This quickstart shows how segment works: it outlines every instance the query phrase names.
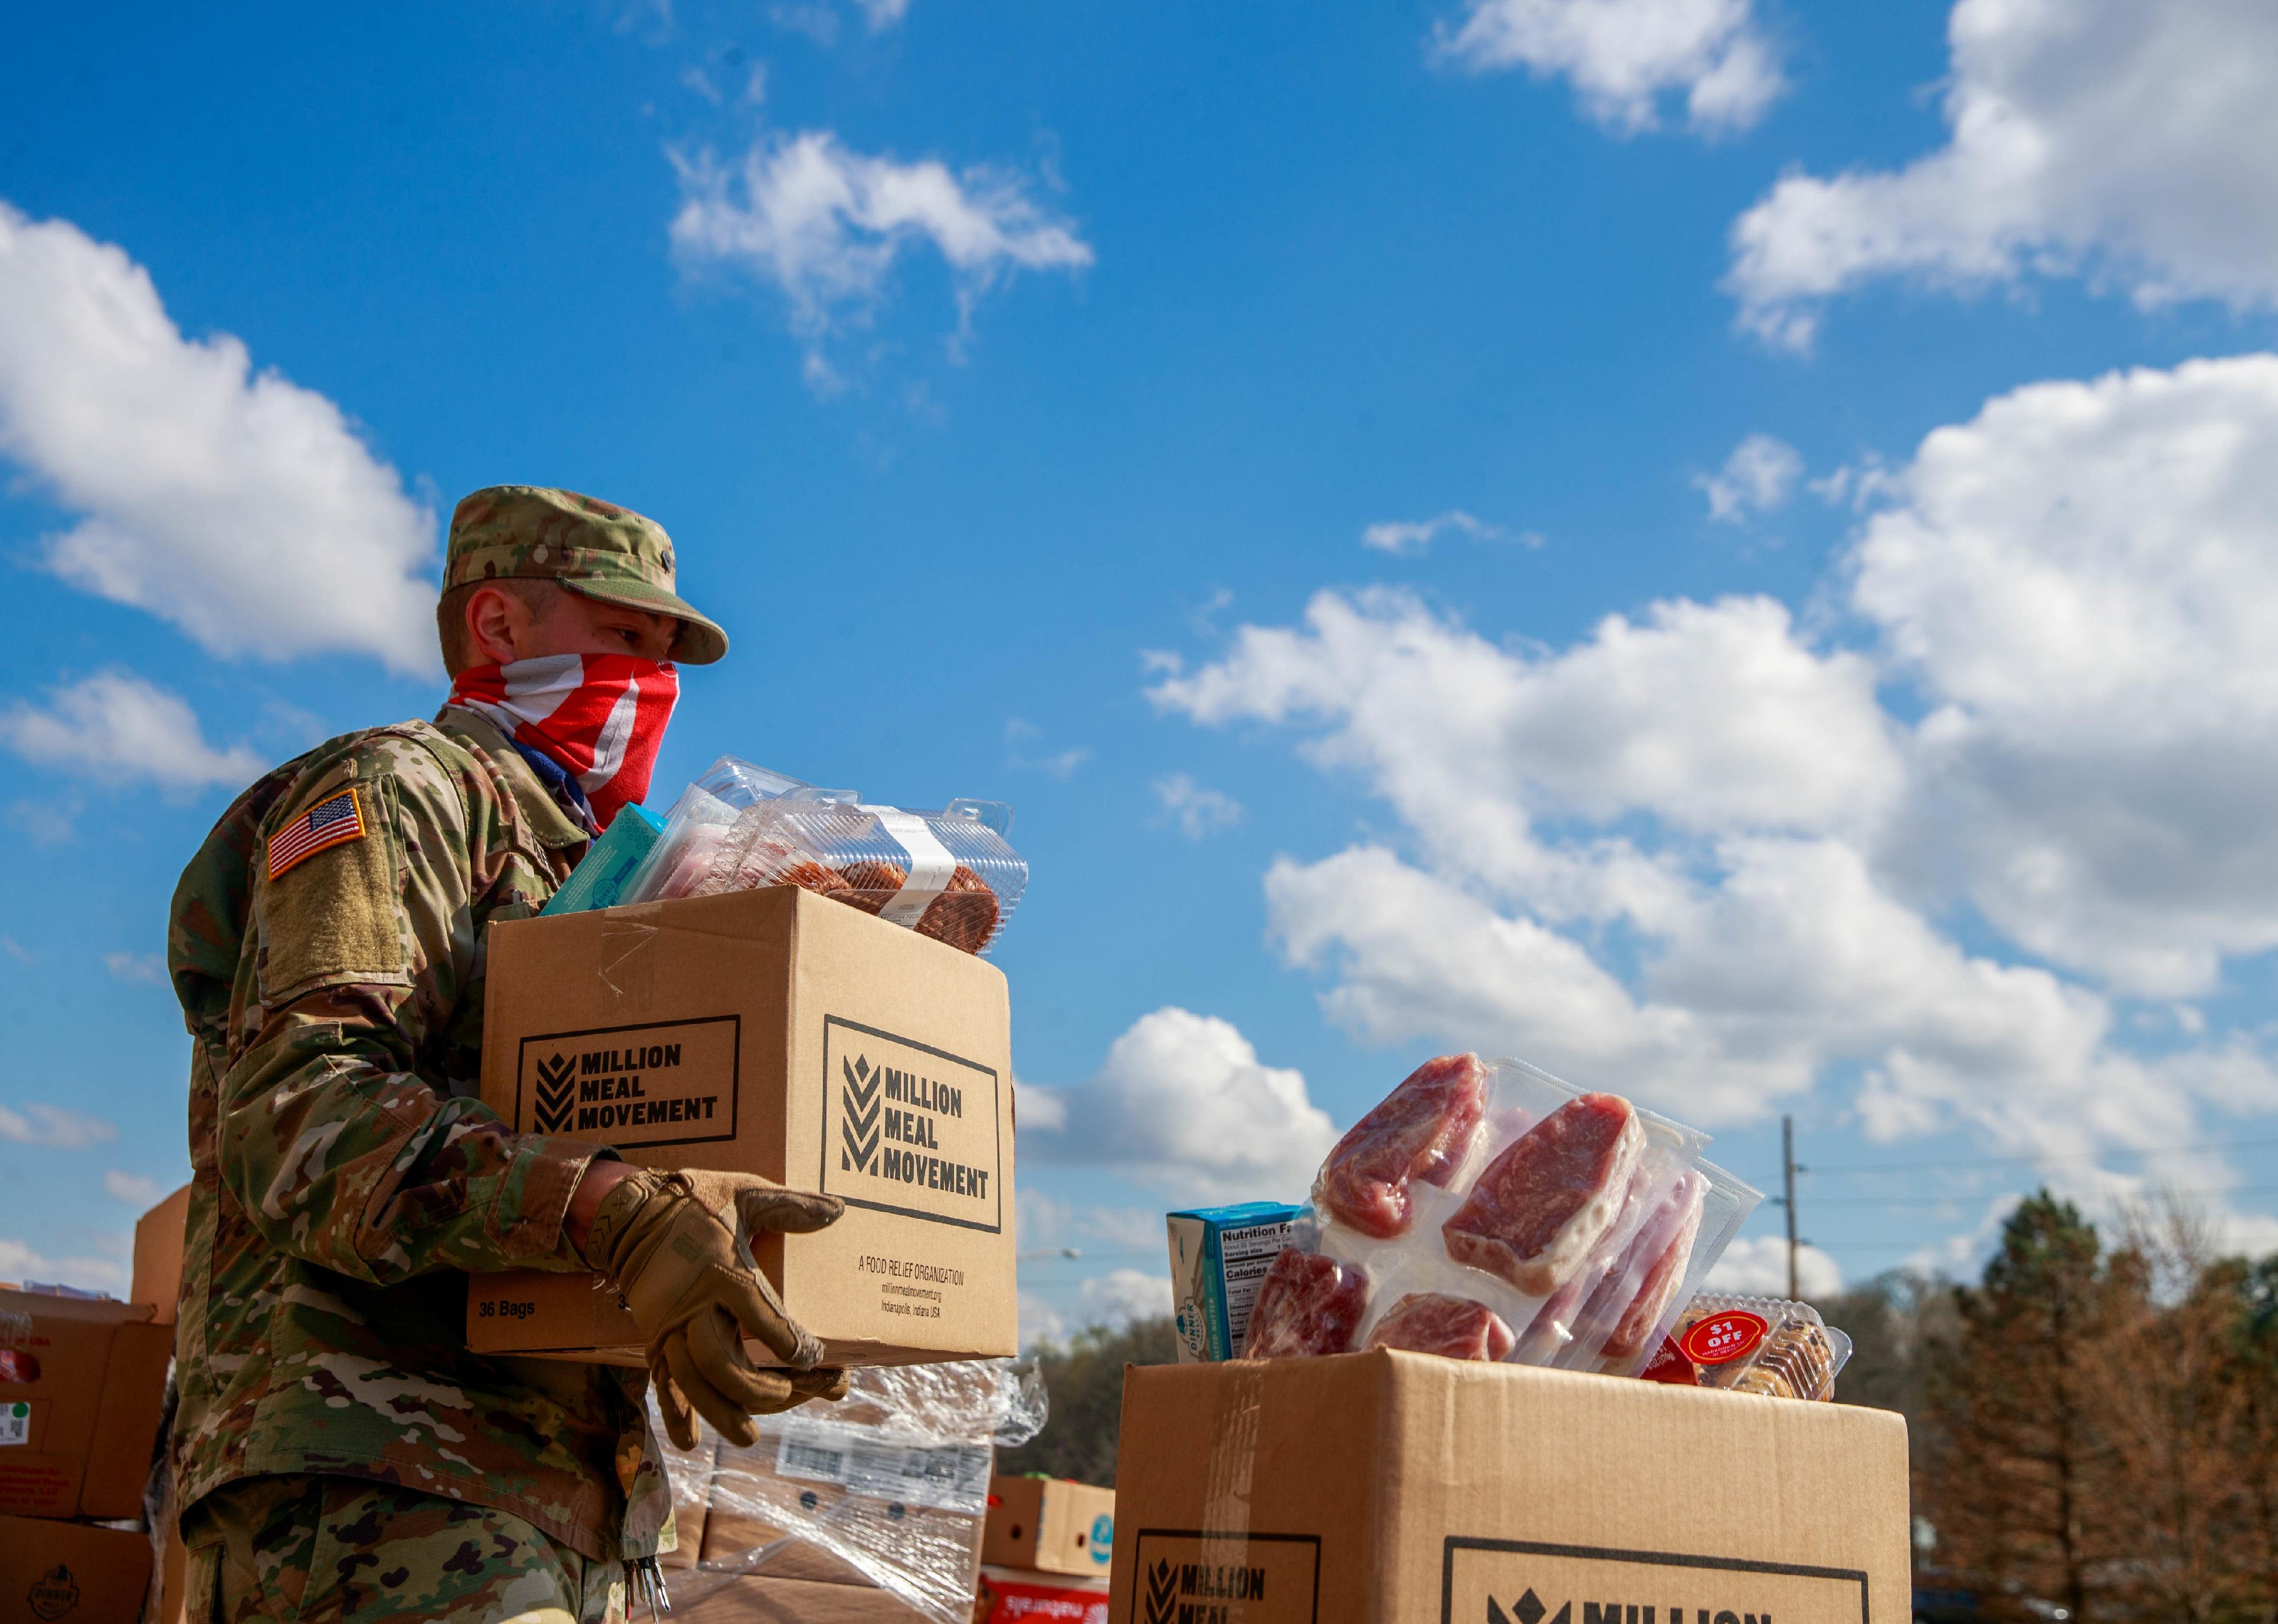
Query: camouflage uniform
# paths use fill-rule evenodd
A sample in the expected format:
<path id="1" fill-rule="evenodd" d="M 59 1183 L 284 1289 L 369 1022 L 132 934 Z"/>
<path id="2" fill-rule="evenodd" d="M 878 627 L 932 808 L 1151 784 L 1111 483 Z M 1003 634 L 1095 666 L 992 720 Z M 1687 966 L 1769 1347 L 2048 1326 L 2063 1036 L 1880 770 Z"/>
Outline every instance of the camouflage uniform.
<path id="1" fill-rule="evenodd" d="M 490 1508 L 347 1477 L 245 1478 L 211 1493 L 187 1519 L 193 1550 L 186 1590 L 186 1617 L 198 1624 L 264 1624 L 287 1618 L 336 1624 L 405 1624 L 432 1620 L 515 1620 L 519 1624 L 627 1624 L 627 1597 L 622 1567 L 562 1552 L 524 1521 Z"/>
<path id="2" fill-rule="evenodd" d="M 608 1586 L 585 1571 L 671 1549 L 669 1497 L 645 1412 L 645 1375 L 610 1367 L 481 1357 L 464 1349 L 466 1271 L 583 1268 L 562 1227 L 571 1193 L 600 1147 L 565 1139 L 512 1133 L 478 1100 L 485 925 L 536 912 L 583 853 L 586 838 L 515 747 L 483 718 L 453 707 L 435 719 L 345 736 L 276 769 L 248 789 L 221 819 L 182 876 L 170 914 L 169 967 L 193 1040 L 188 1127 L 194 1174 L 177 1343 L 180 1407 L 173 1439 L 175 1499 L 210 1572 L 261 1529 L 306 1544 L 333 1520 L 381 1542 L 476 1507 L 483 1576 L 534 1530 L 585 1592 Z M 647 520 L 569 493 L 508 487 L 470 497 L 455 517 L 446 582 L 562 572 L 575 589 L 701 621 L 671 593 L 669 541 Z M 364 829 L 270 876 L 270 839 L 348 790 Z M 708 638 L 687 657 L 716 659 L 726 639 L 707 621 Z"/>

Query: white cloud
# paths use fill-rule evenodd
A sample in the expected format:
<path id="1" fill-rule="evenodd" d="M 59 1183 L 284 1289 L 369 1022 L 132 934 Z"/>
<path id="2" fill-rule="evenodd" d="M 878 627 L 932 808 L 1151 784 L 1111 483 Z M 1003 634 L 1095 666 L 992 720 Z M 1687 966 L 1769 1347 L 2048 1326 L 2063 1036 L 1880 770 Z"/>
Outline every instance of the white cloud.
<path id="1" fill-rule="evenodd" d="M 123 950 L 103 954 L 103 962 L 110 973 L 119 980 L 164 986 L 167 980 L 166 963 L 164 954 L 143 954 Z"/>
<path id="2" fill-rule="evenodd" d="M 875 34 L 897 26 L 904 20 L 908 11 L 910 0 L 855 0 L 863 15 L 869 31 Z"/>
<path id="3" fill-rule="evenodd" d="M 0 1277 L 17 1282 L 36 1281 L 44 1284 L 65 1284 L 83 1290 L 122 1292 L 129 1285 L 128 1269 L 117 1260 L 95 1256 L 47 1257 L 23 1242 L 0 1238 Z"/>
<path id="4" fill-rule="evenodd" d="M 2268 813 L 2278 736 L 2278 356 L 2254 355 L 2015 390 L 1877 474 L 1875 500 L 1809 633 L 1771 599 L 1670 600 L 1556 649 L 1491 640 L 1400 592 L 1319 593 L 1296 626 L 1241 626 L 1209 664 L 1158 663 L 1150 698 L 1200 724 L 1286 726 L 1324 770 L 1352 774 L 1393 810 L 1397 829 L 1326 855 L 1279 858 L 1264 878 L 1270 932 L 1290 964 L 1320 975 L 1329 1016 L 1366 1042 L 1505 1049 L 1712 1125 L 1762 1117 L 1779 1102 L 1837 1085 L 1868 1137 L 1886 1141 L 1965 1128 L 2007 1151 L 2071 1160 L 2204 1140 L 2208 1118 L 2278 1109 L 2271 1037 L 2174 1005 L 2219 988 L 2228 962 L 2278 947 L 2278 842 Z M 2083 1187 L 2123 1196 L 2141 1181 L 2087 1168 Z M 2222 1160 L 2160 1174 L 2224 1188 Z"/>
<path id="5" fill-rule="evenodd" d="M 1172 1285 L 1168 1275 L 1150 1275 L 1136 1269 L 1120 1268 L 1082 1283 L 1081 1297 L 1098 1323 L 1117 1326 L 1135 1319 L 1165 1315 L 1173 1311 Z"/>
<path id="6" fill-rule="evenodd" d="M 1180 772 L 1157 779 L 1151 786 L 1165 813 L 1175 820 L 1187 837 L 1195 841 L 1234 826 L 1242 818 L 1242 806 L 1224 792 L 1199 784 L 1189 775 Z"/>
<path id="7" fill-rule="evenodd" d="M 1016 1225 L 1021 1250 L 1055 1249 L 1074 1244 L 1080 1252 L 1089 1244 L 1104 1245 L 1116 1251 L 1150 1250 L 1164 1247 L 1166 1240 L 1163 1211 L 1157 1207 L 1117 1207 L 1082 1204 L 1059 1198 L 1029 1186 L 1021 1187 L 1016 1196 Z M 1036 1124 L 1025 1122 L 1023 1132 Z"/>
<path id="8" fill-rule="evenodd" d="M 1958 887 L 2000 929 L 2030 950 L 2144 995 L 2196 996 L 2218 984 L 2221 957 L 2278 946 L 2278 822 L 2271 818 L 2270 775 L 2278 742 L 2278 355 L 2259 355 L 2025 387 L 1991 400 L 1973 421 L 1930 434 L 1867 525 L 1853 561 L 1853 606 L 1884 633 L 1898 670 L 1917 682 L 1930 710 L 1916 730 L 1919 768 L 1901 859 L 1923 883 Z"/>
<path id="9" fill-rule="evenodd" d="M 114 1199 L 141 1209 L 149 1209 L 167 1193 L 166 1188 L 149 1177 L 116 1169 L 106 1170 L 103 1180 L 104 1190 Z"/>
<path id="10" fill-rule="evenodd" d="M 1017 716 L 1007 721 L 1005 730 L 1008 764 L 1018 768 L 1040 771 L 1055 779 L 1066 781 L 1096 753 L 1089 746 L 1074 746 L 1039 756 L 1029 756 L 1025 746 L 1042 741 L 1045 736 L 1043 728 Z"/>
<path id="11" fill-rule="evenodd" d="M 1771 1236 L 1734 1239 L 1707 1277 L 1706 1289 L 1716 1292 L 1785 1299 L 1788 1295 L 1787 1247 L 1785 1239 Z M 1807 1300 L 1823 1300 L 1843 1290 L 1841 1272 L 1834 1259 L 1816 1247 L 1806 1245 L 1798 1248 L 1797 1276 L 1802 1296 Z"/>
<path id="12" fill-rule="evenodd" d="M 0 451 L 78 522 L 43 544 L 44 565 L 73 585 L 171 621 L 210 652 L 275 659 L 335 650 L 371 653 L 397 671 L 420 675 L 440 667 L 432 626 L 434 522 L 330 400 L 271 371 L 255 374 L 245 345 L 227 333 L 186 339 L 168 316 L 147 272 L 118 247 L 96 241 L 65 221 L 34 222 L 0 202 Z"/>
<path id="13" fill-rule="evenodd" d="M 84 803 L 74 797 L 58 800 L 27 797 L 11 803 L 7 809 L 8 820 L 21 830 L 35 845 L 45 846 L 65 843 L 75 838 L 77 816 L 84 808 Z"/>
<path id="14" fill-rule="evenodd" d="M 1440 534 L 1452 530 L 1478 539 L 1493 539 L 1502 532 L 1462 510 L 1450 510 L 1424 521 L 1387 522 L 1366 525 L 1361 538 L 1363 545 L 1397 555 L 1423 553 Z"/>
<path id="15" fill-rule="evenodd" d="M 1785 88 L 1776 51 L 1753 13 L 1751 0 L 1469 0 L 1461 25 L 1436 31 L 1435 54 L 1476 72 L 1525 66 L 1538 77 L 1563 72 L 1569 78 L 1590 117 L 1625 135 L 1658 126 L 1662 98 L 1681 92 L 1689 126 L 1708 134 L 1745 129 L 1755 122 Z"/>
<path id="16" fill-rule="evenodd" d="M 833 6 L 817 0 L 804 0 L 799 4 L 785 4 L 779 2 L 768 7 L 768 19 L 776 27 L 802 35 L 818 46 L 828 50 L 836 43 L 840 22 L 839 11 Z"/>
<path id="17" fill-rule="evenodd" d="M 51 1104 L 33 1102 L 19 1109 L 0 1104 L 0 1141 L 66 1150 L 86 1149 L 117 1138 L 118 1130 L 111 1123 L 85 1113 Z"/>
<path id="18" fill-rule="evenodd" d="M 259 774 L 268 763 L 243 743 L 218 751 L 205 741 L 196 716 L 180 697 L 129 673 L 111 669 L 50 692 L 44 708 L 21 701 L 0 715 L 0 743 L 37 765 L 114 782 L 149 779 L 169 791 L 189 792 L 214 786 L 241 787 Z"/>
<path id="19" fill-rule="evenodd" d="M 1300 1071 L 1262 1065 L 1253 1047 L 1230 1022 L 1167 1006 L 1139 1019 L 1113 1043 L 1098 1074 L 1086 1086 L 1047 1090 L 1028 1083 L 1019 1095 L 1024 1112 L 1037 1094 L 1051 1099 L 1058 1120 L 1032 1112 L 1023 1120 L 1022 1153 L 1038 1162 L 1111 1165 L 1122 1177 L 1158 1188 L 1177 1200 L 1288 1199 L 1303 1193 L 1336 1134 L 1328 1115 L 1311 1103 Z"/>
<path id="20" fill-rule="evenodd" d="M 1094 252 L 1072 225 L 1032 200 L 1024 179 L 1003 170 L 976 165 L 956 174 L 936 159 L 907 164 L 850 151 L 831 132 L 810 131 L 795 135 L 771 134 L 754 143 L 738 164 L 723 165 L 708 150 L 689 159 L 675 154 L 684 200 L 670 228 L 674 249 L 685 266 L 728 265 L 779 288 L 789 302 L 792 331 L 807 343 L 808 381 L 828 391 L 838 377 L 821 347 L 835 331 L 868 324 L 887 294 L 891 272 L 907 250 L 929 244 L 947 264 L 956 288 L 961 338 L 975 301 L 1021 271 L 1077 272 L 1093 263 Z"/>
<path id="21" fill-rule="evenodd" d="M 1734 225 L 1729 289 L 1739 297 L 1742 324 L 1777 343 L 1808 347 L 1824 301 L 1879 278 L 1904 275 L 1930 287 L 1967 288 L 2014 281 L 2028 274 L 2088 274 L 2125 286 L 2141 304 L 2205 295 L 2241 306 L 2278 303 L 2278 172 L 2267 159 L 2278 147 L 2278 11 L 2262 0 L 1959 0 L 1949 19 L 1950 68 L 1944 100 L 1948 142 L 1898 171 L 1852 170 L 1831 179 L 1791 172 Z"/>
<path id="22" fill-rule="evenodd" d="M 1031 1353 L 1039 1343 L 1061 1343 L 1072 1328 L 1065 1316 L 1041 1296 L 1022 1291 L 1018 1299 L 1021 1348 L 1023 1353 Z"/>
<path id="23" fill-rule="evenodd" d="M 1739 442 L 1717 474 L 1696 476 L 1694 484 L 1707 494 L 1711 520 L 1729 523 L 1744 522 L 1750 515 L 1776 510 L 1785 503 L 1804 470 L 1803 460 L 1793 447 L 1770 435 L 1752 432 Z"/>
<path id="24" fill-rule="evenodd" d="M 1770 827 L 1821 832 L 1877 818 L 1903 784 L 1896 733 L 1876 702 L 1874 667 L 1856 653 L 1816 650 L 1797 637 L 1787 608 L 1768 598 L 1656 603 L 1642 622 L 1609 615 L 1586 641 L 1559 655 L 1498 647 L 1401 592 L 1318 593 L 1299 628 L 1241 627 L 1225 660 L 1191 674 L 1170 675 L 1148 691 L 1155 705 L 1204 723 L 1325 721 L 1330 729 L 1311 747 L 1321 766 L 1357 769 L 1394 804 L 1441 862 L 1503 886 L 1539 892 L 1572 879 L 1571 862 L 1536 840 L 1533 821 L 1544 813 L 1611 820 L 1630 811 L 1649 812 L 1693 831 Z M 1649 864 L 1606 862 L 1608 877 L 1651 889 L 1659 883 Z"/>

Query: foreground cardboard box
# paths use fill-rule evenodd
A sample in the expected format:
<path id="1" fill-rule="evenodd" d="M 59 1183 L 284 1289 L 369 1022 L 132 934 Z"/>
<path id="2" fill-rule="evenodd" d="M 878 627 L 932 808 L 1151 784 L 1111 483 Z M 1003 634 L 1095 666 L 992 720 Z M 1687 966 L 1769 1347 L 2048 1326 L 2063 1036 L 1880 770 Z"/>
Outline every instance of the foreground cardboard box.
<path id="1" fill-rule="evenodd" d="M 975 1624 L 1107 1624 L 1111 1583 L 1105 1574 L 1087 1577 L 984 1564 L 976 1597 Z"/>
<path id="2" fill-rule="evenodd" d="M 174 1337 L 172 1326 L 153 1323 L 151 1307 L 0 1290 L 0 1513 L 35 1517 L 139 1518 L 163 1404 L 164 1379 Z"/>
<path id="3" fill-rule="evenodd" d="M 152 1559 L 149 1536 L 99 1527 L 42 1520 L 0 1517 L 0 1624 L 134 1624 L 141 1615 Z"/>
<path id="4" fill-rule="evenodd" d="M 1065 1480 L 1001 1475 L 992 1481 L 982 1555 L 982 1562 L 1004 1567 L 1082 1575 L 1107 1574 L 1112 1559 L 1115 1491 Z"/>
<path id="5" fill-rule="evenodd" d="M 157 1323 L 171 1324 L 176 1321 L 183 1269 L 187 1219 L 191 1186 L 186 1184 L 146 1212 L 135 1225 L 133 1246 L 130 1300 L 152 1306 Z"/>
<path id="6" fill-rule="evenodd" d="M 873 1363 L 1004 1356 L 1017 1352 L 1009 1010 L 1004 975 L 992 964 L 849 907 L 790 887 L 498 924 L 488 934 L 482 1098 L 516 1129 L 597 1140 L 646 1166 L 741 1170 L 845 1198 L 846 1216 L 818 1235 L 761 1238 L 756 1259 L 795 1316 L 825 1341 L 832 1361 Z M 475 1349 L 643 1362 L 629 1315 L 588 1276 L 531 1273 L 471 1277 L 469 1342 Z"/>
<path id="7" fill-rule="evenodd" d="M 1908 1478 L 1904 1422 L 1892 1413 L 1380 1350 L 1331 1358 L 1131 1368 L 1125 1374 L 1111 1618 L 1118 1624 L 1356 1624 L 1436 1619 L 1452 1624 L 1575 1624 L 1617 1619 L 1777 1620 L 1784 1624 L 1876 1624 L 1910 1616 Z"/>

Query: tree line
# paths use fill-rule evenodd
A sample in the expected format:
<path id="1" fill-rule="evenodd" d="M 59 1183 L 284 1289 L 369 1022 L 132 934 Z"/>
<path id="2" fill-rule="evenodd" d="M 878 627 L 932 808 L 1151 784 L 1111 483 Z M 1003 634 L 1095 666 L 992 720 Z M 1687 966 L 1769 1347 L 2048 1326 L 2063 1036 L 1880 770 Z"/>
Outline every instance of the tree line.
<path id="1" fill-rule="evenodd" d="M 2278 1260 L 2221 1256 L 2205 1225 L 2178 1206 L 2137 1214 L 2107 1239 L 2071 1205 L 2041 1191 L 2013 1211 L 1979 1282 L 1970 1285 L 1894 1276 L 1820 1306 L 1858 1345 L 1838 1397 L 1902 1410 L 1910 1422 L 1918 1555 L 1923 1587 L 1970 1592 L 1987 1618 L 2047 1622 L 2060 1607 L 2075 1624 L 2125 1624 L 2158 1620 L 2210 1624 L 2278 1619 Z"/>

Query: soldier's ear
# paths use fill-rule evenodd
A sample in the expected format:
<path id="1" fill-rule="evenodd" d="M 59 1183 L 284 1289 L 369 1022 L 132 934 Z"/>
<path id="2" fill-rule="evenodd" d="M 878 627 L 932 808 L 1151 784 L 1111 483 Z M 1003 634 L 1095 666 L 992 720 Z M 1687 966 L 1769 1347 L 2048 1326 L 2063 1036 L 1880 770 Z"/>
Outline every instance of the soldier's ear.
<path id="1" fill-rule="evenodd" d="M 515 592 L 496 583 L 484 583 L 470 593 L 463 606 L 467 645 L 472 665 L 506 665 L 519 658 L 519 646 L 526 638 L 531 613 Z"/>

